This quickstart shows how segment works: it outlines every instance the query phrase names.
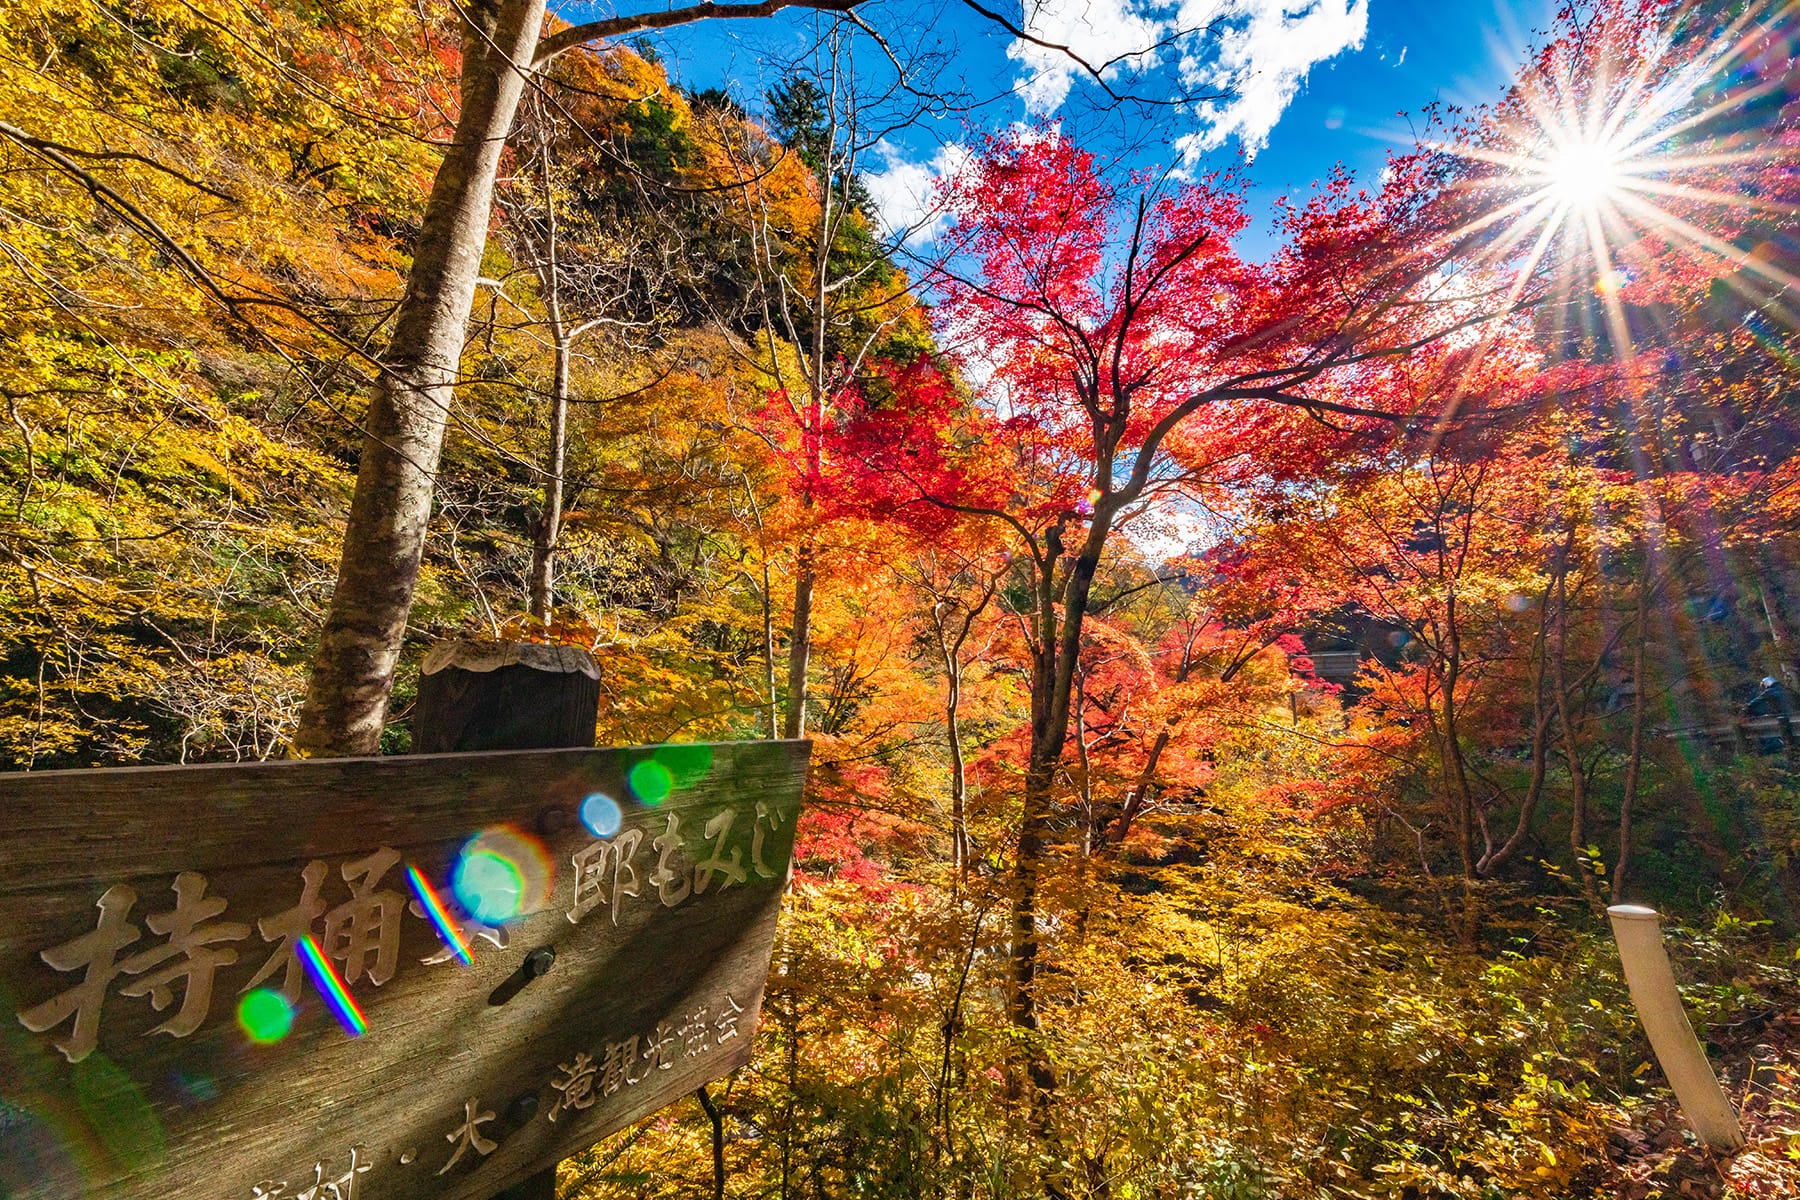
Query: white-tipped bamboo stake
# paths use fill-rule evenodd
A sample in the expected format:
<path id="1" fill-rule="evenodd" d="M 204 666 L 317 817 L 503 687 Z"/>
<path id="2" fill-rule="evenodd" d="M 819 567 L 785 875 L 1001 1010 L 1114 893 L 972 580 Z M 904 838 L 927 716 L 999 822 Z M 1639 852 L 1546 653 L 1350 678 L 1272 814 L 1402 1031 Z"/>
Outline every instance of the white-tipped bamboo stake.
<path id="1" fill-rule="evenodd" d="M 1634 1005 L 1663 1072 L 1669 1082 L 1693 1131 L 1703 1143 L 1716 1149 L 1735 1149 L 1745 1144 L 1736 1113 L 1717 1080 L 1690 1023 L 1678 991 L 1661 935 L 1659 913 L 1649 908 L 1632 905 L 1614 905 L 1607 910 Z"/>

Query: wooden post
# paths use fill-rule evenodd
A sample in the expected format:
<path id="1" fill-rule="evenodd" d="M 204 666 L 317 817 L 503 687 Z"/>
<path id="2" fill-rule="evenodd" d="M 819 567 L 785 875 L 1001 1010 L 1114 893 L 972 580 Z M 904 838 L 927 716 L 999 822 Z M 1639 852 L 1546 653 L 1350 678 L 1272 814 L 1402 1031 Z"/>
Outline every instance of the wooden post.
<path id="1" fill-rule="evenodd" d="M 413 752 L 420 753 L 522 749 L 593 747 L 598 713 L 600 671 L 590 653 L 577 647 L 511 642 L 487 643 L 452 641 L 438 644 L 426 655 L 413 720 Z"/>
<path id="2" fill-rule="evenodd" d="M 512 642 L 487 643 L 452 641 L 438 644 L 426 655 L 413 720 L 414 753 L 581 747 L 594 746 L 599 702 L 599 669 L 590 652 L 574 647 Z M 496 1194 L 492 1200 L 556 1200 L 556 1167 L 552 1167 Z"/>
<path id="3" fill-rule="evenodd" d="M 1716 1150 L 1733 1150 L 1745 1143 L 1736 1113 L 1713 1072 L 1684 1010 L 1661 937 L 1659 916 L 1653 909 L 1632 905 L 1616 905 L 1607 909 L 1632 999 L 1656 1057 L 1691 1127 L 1700 1140 Z"/>

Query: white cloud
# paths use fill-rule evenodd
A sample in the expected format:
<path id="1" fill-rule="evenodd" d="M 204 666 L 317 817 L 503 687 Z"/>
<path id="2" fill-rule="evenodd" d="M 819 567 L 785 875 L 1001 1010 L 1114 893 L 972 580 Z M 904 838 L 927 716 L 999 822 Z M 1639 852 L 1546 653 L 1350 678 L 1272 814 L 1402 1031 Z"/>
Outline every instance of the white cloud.
<path id="1" fill-rule="evenodd" d="M 1362 49 L 1368 28 L 1368 0 L 1026 0 L 1023 26 L 1033 37 L 1066 46 L 1091 65 L 1113 64 L 1107 73 L 1153 68 L 1163 59 L 1157 43 L 1170 38 L 1179 48 L 1174 67 L 1184 90 L 1229 94 L 1192 107 L 1198 129 L 1175 139 L 1175 146 L 1189 161 L 1235 137 L 1251 159 L 1266 146 L 1270 133 L 1314 66 L 1348 50 Z M 1064 52 L 1015 38 L 1007 53 L 1023 69 L 1015 87 L 1033 117 L 1055 113 L 1086 71 Z"/>
<path id="2" fill-rule="evenodd" d="M 1236 136 L 1248 158 L 1266 147 L 1269 135 L 1314 65 L 1363 46 L 1368 24 L 1368 0 L 1183 0 L 1177 20 L 1183 29 L 1216 23 L 1217 33 L 1197 36 L 1184 50 L 1179 66 L 1183 83 L 1191 88 L 1231 92 L 1225 98 L 1196 106 L 1201 129 L 1177 140 L 1177 147 L 1190 159 Z"/>
<path id="3" fill-rule="evenodd" d="M 1031 36 L 1056 45 L 1066 46 L 1096 69 L 1118 60 L 1112 70 L 1153 66 L 1156 57 L 1153 48 L 1166 34 L 1167 24 L 1149 12 L 1155 0 L 1146 1 L 1141 12 L 1133 0 L 1025 0 L 1023 27 Z M 1076 78 L 1087 72 L 1065 52 L 1016 38 L 1008 49 L 1008 57 L 1023 64 L 1024 72 L 1016 87 L 1032 116 L 1053 114 L 1065 100 Z"/>
<path id="4" fill-rule="evenodd" d="M 900 237 L 907 241 L 930 241 L 950 219 L 939 203 L 939 183 L 960 172 L 972 157 L 968 147 L 953 142 L 940 148 L 928 162 L 909 161 L 887 148 L 884 169 L 864 174 L 863 182 L 875 204 L 880 221 L 890 236 Z"/>

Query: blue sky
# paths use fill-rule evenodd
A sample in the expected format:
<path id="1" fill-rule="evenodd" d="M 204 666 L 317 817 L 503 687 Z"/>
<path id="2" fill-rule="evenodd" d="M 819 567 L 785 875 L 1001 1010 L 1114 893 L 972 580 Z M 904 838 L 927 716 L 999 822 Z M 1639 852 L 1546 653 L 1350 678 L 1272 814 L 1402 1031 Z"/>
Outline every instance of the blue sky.
<path id="1" fill-rule="evenodd" d="M 1231 87 L 1233 96 L 1193 113 L 1159 109 L 1128 115 L 1096 107 L 1103 94 L 1063 56 L 1030 48 L 955 0 L 921 5 L 877 0 L 858 11 L 898 49 L 938 56 L 937 82 L 970 101 L 958 111 L 899 130 L 864 166 L 876 194 L 900 221 L 912 214 L 932 172 L 955 162 L 955 147 L 977 130 L 1002 128 L 1021 119 L 1059 120 L 1075 135 L 1105 146 L 1131 139 L 1133 162 L 1223 167 L 1248 153 L 1254 223 L 1240 248 L 1256 257 L 1273 247 L 1267 215 L 1276 195 L 1301 193 L 1340 161 L 1372 181 L 1389 148 L 1411 144 L 1405 113 L 1416 113 L 1435 100 L 1470 106 L 1496 97 L 1553 8 L 1554 0 L 1030 0 L 985 0 L 989 7 L 1096 62 L 1149 47 L 1174 32 L 1208 21 L 1221 21 L 1212 35 L 1187 35 L 1160 50 L 1134 77 L 1129 63 L 1114 71 L 1115 83 L 1139 95 L 1169 96 L 1183 87 Z M 753 109 L 791 62 L 815 45 L 821 19 L 795 13 L 770 20 L 704 22 L 653 40 L 676 80 L 691 87 L 725 87 Z M 893 73 L 873 40 L 859 38 L 852 55 L 872 86 Z M 555 6 L 568 20 L 599 15 L 606 7 L 584 4 Z"/>

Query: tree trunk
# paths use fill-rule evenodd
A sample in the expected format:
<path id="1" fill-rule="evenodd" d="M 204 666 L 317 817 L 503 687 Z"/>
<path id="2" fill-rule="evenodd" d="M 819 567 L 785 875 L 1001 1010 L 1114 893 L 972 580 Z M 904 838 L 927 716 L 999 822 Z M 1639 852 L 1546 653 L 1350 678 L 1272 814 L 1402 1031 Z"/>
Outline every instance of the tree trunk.
<path id="1" fill-rule="evenodd" d="M 813 547 L 806 544 L 799 552 L 795 583 L 795 593 L 788 665 L 788 688 L 783 723 L 783 737 L 790 740 L 804 736 L 807 699 L 807 680 L 810 660 L 812 607 L 816 581 Z"/>
<path id="2" fill-rule="evenodd" d="M 563 503 L 564 465 L 566 454 L 566 426 L 568 406 L 570 343 L 563 331 L 559 314 L 552 319 L 556 334 L 548 444 L 546 453 L 543 509 L 536 525 L 531 567 L 529 601 L 531 616 L 548 624 L 554 587 L 554 557 L 560 535 L 560 516 Z"/>
<path id="3" fill-rule="evenodd" d="M 1039 645 L 1033 658 L 1031 735 L 1018 840 L 1011 919 L 1012 942 L 1007 1003 L 1009 1019 L 1016 1028 L 1032 1033 L 1040 1028 L 1035 991 L 1039 946 L 1037 900 L 1052 810 L 1054 775 L 1068 732 L 1083 623 L 1098 562 L 1110 530 L 1109 519 L 1098 513 L 1060 591 L 1055 586 L 1055 566 L 1061 559 L 1060 534 L 1054 529 L 1038 575 Z M 1032 1083 L 1043 1092 L 1056 1087 L 1055 1071 L 1040 1048 L 1033 1046 L 1026 1057 Z"/>
<path id="4" fill-rule="evenodd" d="M 731 5 L 700 3 L 589 22 L 562 31 L 540 46 L 546 0 L 472 0 L 460 13 L 464 23 L 459 121 L 449 149 L 434 178 L 394 332 L 371 396 L 363 448 L 332 601 L 321 635 L 293 748 L 307 757 L 377 752 L 424 547 L 437 467 L 490 220 L 497 168 L 515 117 L 526 77 L 543 63 L 584 42 L 715 18 L 760 19 L 788 7 L 847 12 L 864 0 L 769 0 Z"/>
<path id="5" fill-rule="evenodd" d="M 1558 608 L 1553 666 L 1565 757 L 1569 773 L 1571 806 L 1569 842 L 1583 896 L 1596 915 L 1604 908 L 1588 855 L 1586 824 L 1589 795 L 1574 706 L 1576 697 L 1572 695 L 1567 675 L 1567 640 L 1569 620 L 1568 577 L 1575 546 L 1575 525 L 1572 517 L 1557 580 L 1557 598 Z"/>
<path id="6" fill-rule="evenodd" d="M 772 741 L 780 736 L 780 725 L 776 683 L 774 620 L 771 587 L 771 579 L 766 556 L 762 565 L 762 586 L 759 598 L 761 603 L 766 725 L 767 735 Z"/>
<path id="7" fill-rule="evenodd" d="M 295 741 L 295 750 L 310 757 L 377 753 L 426 537 L 436 473 L 491 214 L 495 176 L 544 20 L 544 0 L 493 0 L 465 9 L 461 110 L 454 138 L 433 183 L 394 333 L 371 399 L 336 587 L 323 628 Z"/>
<path id="8" fill-rule="evenodd" d="M 1531 653 L 1533 658 L 1533 709 L 1530 778 L 1511 834 L 1497 849 L 1489 845 L 1477 865 L 1478 872 L 1486 877 L 1511 857 L 1529 833 L 1533 816 L 1542 795 L 1547 773 L 1550 727 L 1559 710 L 1556 704 L 1546 704 L 1545 692 L 1548 652 L 1548 624 L 1554 585 L 1548 582 L 1539 600 L 1539 619 Z"/>
<path id="9" fill-rule="evenodd" d="M 543 260 L 538 269 L 553 346 L 553 370 L 546 455 L 543 509 L 535 528 L 528 601 L 531 616 L 548 624 L 554 589 L 554 557 L 559 536 L 563 502 L 566 435 L 572 339 L 561 306 L 560 242 L 551 154 L 546 138 L 540 145 L 546 231 Z"/>
<path id="10" fill-rule="evenodd" d="M 1147 755 L 1143 769 L 1122 802 L 1112 832 L 1103 838 L 1115 848 L 1123 844 L 1129 833 L 1137 814 L 1147 802 L 1155 780 L 1161 757 L 1170 743 L 1171 733 L 1165 729 L 1158 732 Z M 1177 678 L 1177 683 L 1185 682 L 1185 677 Z"/>
<path id="11" fill-rule="evenodd" d="M 1122 801 L 1114 829 L 1107 839 L 1115 850 L 1124 843 L 1137 816 L 1147 805 L 1161 759 L 1172 739 L 1172 729 L 1166 728 L 1158 732 L 1138 778 Z M 1273 641 L 1263 641 L 1257 650 L 1249 654 L 1244 653 L 1250 643 L 1245 644 L 1220 674 L 1219 683 L 1229 683 L 1260 649 L 1272 645 Z M 1184 644 L 1182 658 L 1174 677 L 1175 684 L 1180 685 L 1189 681 L 1198 662 L 1193 655 L 1193 637 L 1191 633 Z M 1290 706 L 1294 700 L 1290 694 Z"/>
<path id="12" fill-rule="evenodd" d="M 1456 593 L 1452 590 L 1445 602 L 1445 655 L 1442 751 L 1446 776 L 1451 791 L 1458 852 L 1466 885 L 1472 884 L 1475 875 L 1474 830 L 1474 804 L 1460 741 L 1460 714 L 1456 692 L 1462 673 L 1460 627 Z"/>
<path id="13" fill-rule="evenodd" d="M 951 762 L 951 811 L 954 872 L 959 881 L 966 877 L 970 853 L 966 816 L 967 775 L 959 718 L 962 666 L 956 653 L 947 652 L 945 658 L 948 680 L 946 702 L 946 732 Z"/>
<path id="14" fill-rule="evenodd" d="M 1032 747 L 1026 775 L 1015 871 L 1015 889 L 1011 917 L 1012 941 L 1007 1009 L 1010 1022 L 1018 1029 L 1034 1033 L 1040 1028 L 1035 991 L 1039 946 L 1036 902 L 1050 816 L 1053 775 L 1057 756 L 1047 756 L 1038 744 L 1038 723 L 1034 721 Z M 1034 1047 L 1027 1050 L 1028 1071 L 1035 1086 L 1045 1091 L 1055 1088 L 1055 1075 L 1040 1050 Z"/>
<path id="15" fill-rule="evenodd" d="M 726 1164 L 724 1146 L 724 1129 L 721 1111 L 709 1095 L 706 1085 L 702 1083 L 696 1090 L 695 1095 L 710 1124 L 713 1174 L 712 1200 L 724 1200 L 725 1192 Z"/>
<path id="16" fill-rule="evenodd" d="M 1643 577 L 1640 581 L 1636 615 L 1637 637 L 1633 660 L 1633 678 L 1634 690 L 1627 759 L 1621 795 L 1618 829 L 1618 852 L 1612 876 L 1610 895 L 1612 903 L 1617 904 L 1623 900 L 1631 854 L 1632 820 L 1641 778 L 1648 688 L 1646 678 L 1650 581 L 1647 554 Z"/>
<path id="17" fill-rule="evenodd" d="M 954 878 L 958 887 L 966 880 L 971 854 L 967 822 L 967 766 L 960 721 L 960 705 L 965 668 L 962 653 L 979 617 L 993 598 L 997 589 L 996 577 L 989 575 L 979 598 L 961 605 L 962 616 L 953 633 L 948 613 L 959 605 L 950 598 L 957 578 L 954 572 L 940 591 L 928 575 L 923 577 L 922 588 L 931 598 L 930 610 L 935 636 L 946 675 L 945 715 L 947 748 L 951 759 L 950 792 Z"/>

